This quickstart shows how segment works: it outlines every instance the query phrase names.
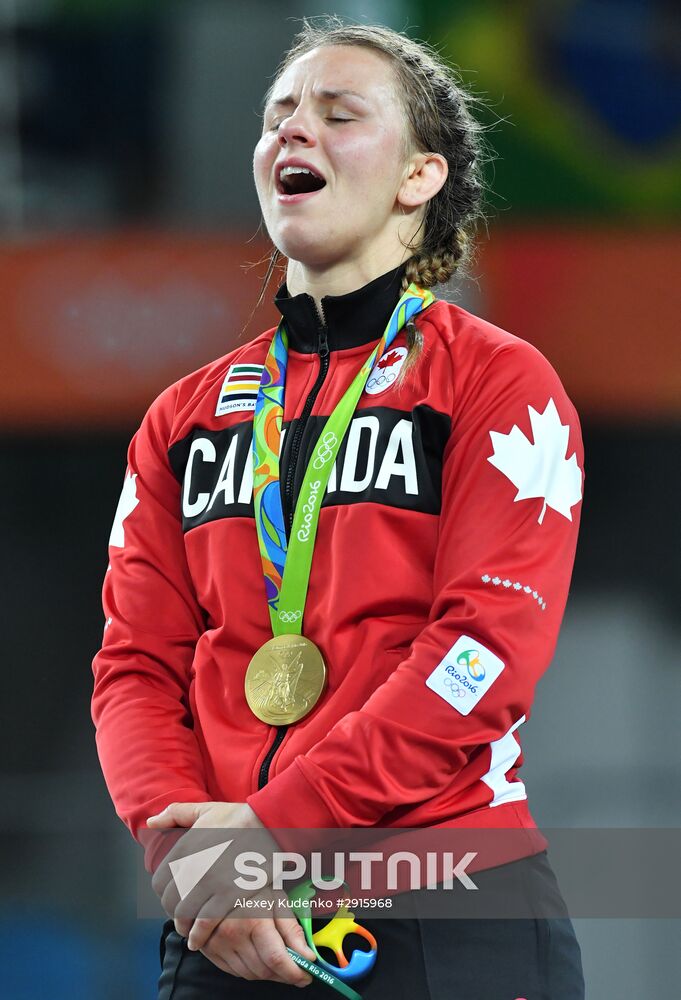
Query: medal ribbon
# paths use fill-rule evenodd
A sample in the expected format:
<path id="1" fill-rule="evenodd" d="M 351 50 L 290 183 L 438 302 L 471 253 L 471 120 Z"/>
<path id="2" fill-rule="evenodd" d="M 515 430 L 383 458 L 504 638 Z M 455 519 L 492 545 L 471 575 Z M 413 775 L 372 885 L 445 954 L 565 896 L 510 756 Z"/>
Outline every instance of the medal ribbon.
<path id="1" fill-rule="evenodd" d="M 401 297 L 392 313 L 382 337 L 327 420 L 308 464 L 295 508 L 290 539 L 287 543 L 279 477 L 279 459 L 288 355 L 288 335 L 282 318 L 271 343 L 262 374 L 254 413 L 252 448 L 255 519 L 273 635 L 302 634 L 302 622 L 321 503 L 341 444 L 372 369 L 407 321 L 435 301 L 433 294 L 412 283 Z"/>
<path id="2" fill-rule="evenodd" d="M 357 993 L 353 988 L 315 963 L 309 961 L 291 948 L 287 946 L 287 950 L 293 961 L 311 975 L 312 975 L 350 1000 L 362 1000 L 361 995 Z"/>

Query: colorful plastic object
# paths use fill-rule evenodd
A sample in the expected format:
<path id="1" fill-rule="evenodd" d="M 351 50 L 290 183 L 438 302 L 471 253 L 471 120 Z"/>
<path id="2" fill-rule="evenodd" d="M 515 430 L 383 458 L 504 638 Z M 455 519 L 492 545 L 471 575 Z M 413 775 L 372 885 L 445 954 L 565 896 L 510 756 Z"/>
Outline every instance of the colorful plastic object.
<path id="1" fill-rule="evenodd" d="M 331 920 L 317 932 L 312 932 L 311 902 L 317 894 L 317 888 L 311 880 L 306 880 L 289 892 L 288 898 L 294 904 L 296 915 L 302 927 L 308 944 L 315 953 L 317 964 L 328 971 L 343 982 L 352 982 L 368 974 L 374 966 L 377 958 L 377 943 L 375 937 L 365 928 L 356 922 L 353 913 L 345 906 L 341 906 Z M 343 950 L 343 941 L 349 934 L 356 934 L 368 941 L 371 950 L 354 949 L 350 958 L 347 958 Z M 319 953 L 319 947 L 329 948 L 335 955 L 339 965 L 326 961 Z"/>

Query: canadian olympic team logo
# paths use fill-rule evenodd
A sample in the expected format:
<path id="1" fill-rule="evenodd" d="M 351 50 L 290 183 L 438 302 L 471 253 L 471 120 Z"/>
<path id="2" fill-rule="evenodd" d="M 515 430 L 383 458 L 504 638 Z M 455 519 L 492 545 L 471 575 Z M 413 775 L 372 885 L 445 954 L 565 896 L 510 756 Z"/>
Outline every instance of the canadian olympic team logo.
<path id="1" fill-rule="evenodd" d="M 373 367 L 365 388 L 367 393 L 374 395 L 389 389 L 396 379 L 408 353 L 405 347 L 390 348 Z"/>

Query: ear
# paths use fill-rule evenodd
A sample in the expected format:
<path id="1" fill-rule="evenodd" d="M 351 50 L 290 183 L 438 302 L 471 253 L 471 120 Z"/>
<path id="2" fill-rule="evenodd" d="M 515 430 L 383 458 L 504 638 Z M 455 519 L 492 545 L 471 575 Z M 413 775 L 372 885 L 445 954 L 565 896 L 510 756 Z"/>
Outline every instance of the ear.
<path id="1" fill-rule="evenodd" d="M 410 159 L 406 176 L 397 194 L 397 200 L 400 205 L 406 208 L 414 208 L 427 202 L 442 188 L 448 175 L 448 165 L 445 157 L 437 153 L 417 153 Z"/>

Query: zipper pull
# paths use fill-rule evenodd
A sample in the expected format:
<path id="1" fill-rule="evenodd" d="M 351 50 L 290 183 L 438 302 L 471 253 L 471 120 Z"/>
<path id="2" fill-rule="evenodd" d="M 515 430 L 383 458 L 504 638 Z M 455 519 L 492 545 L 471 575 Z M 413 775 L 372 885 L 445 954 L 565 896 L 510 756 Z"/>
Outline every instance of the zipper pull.
<path id="1" fill-rule="evenodd" d="M 327 329 L 325 325 L 320 326 L 319 339 L 319 353 L 322 358 L 329 354 L 329 351 L 327 335 Z"/>

